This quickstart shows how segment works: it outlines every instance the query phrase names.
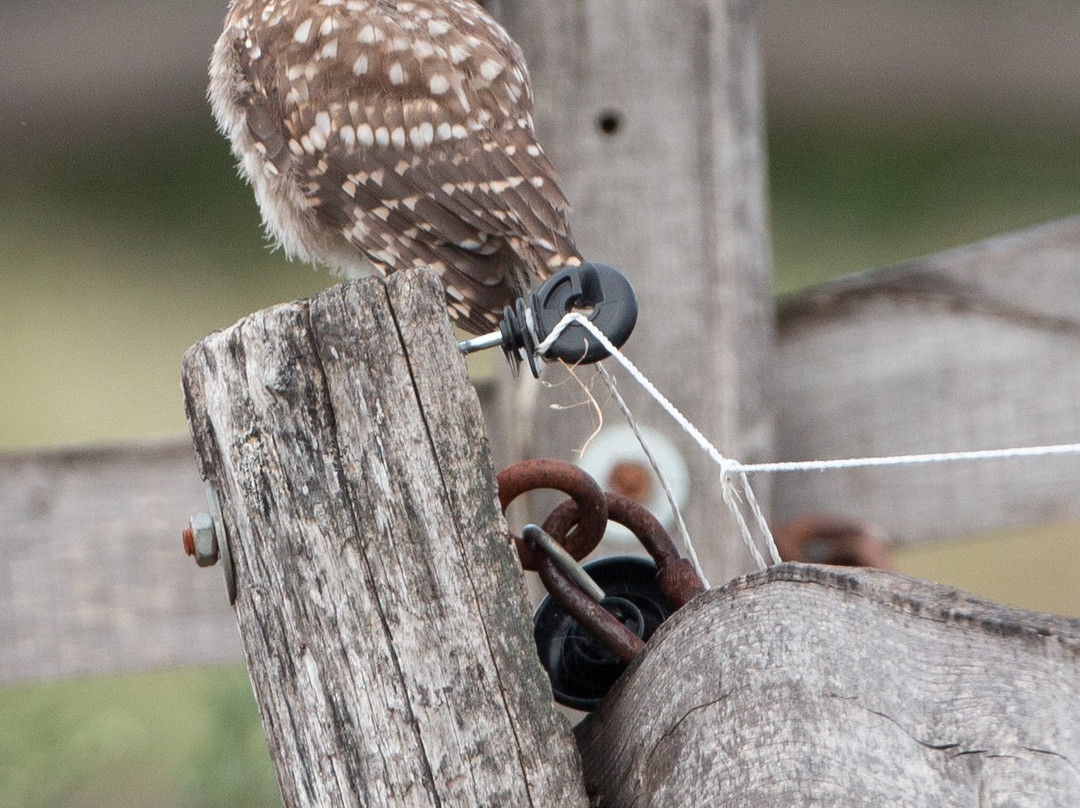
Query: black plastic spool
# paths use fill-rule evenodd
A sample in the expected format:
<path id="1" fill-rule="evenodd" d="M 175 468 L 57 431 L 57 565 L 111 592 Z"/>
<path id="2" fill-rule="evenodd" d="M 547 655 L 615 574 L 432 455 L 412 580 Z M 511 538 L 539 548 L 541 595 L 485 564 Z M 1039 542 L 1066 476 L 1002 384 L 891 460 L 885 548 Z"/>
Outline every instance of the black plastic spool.
<path id="1" fill-rule="evenodd" d="M 548 674 L 555 700 L 560 704 L 587 712 L 595 709 L 627 667 L 624 663 L 590 634 L 549 595 L 541 603 L 534 616 L 534 637 L 542 665 Z M 602 605 L 646 642 L 656 629 L 673 611 L 656 580 L 658 569 L 653 561 L 640 557 L 616 556 L 585 563 L 584 568 L 608 596 Z"/>
<path id="2" fill-rule="evenodd" d="M 523 356 L 534 376 L 539 377 L 540 370 L 535 357 L 535 349 L 570 311 L 581 311 L 615 347 L 621 347 L 635 328 L 638 312 L 636 293 L 626 277 L 613 267 L 593 262 L 585 262 L 578 266 L 567 267 L 554 274 L 533 293 L 506 307 L 500 325 L 503 349 L 514 367 Z M 545 356 L 572 364 L 592 364 L 609 355 L 601 343 L 581 325 L 575 324 L 565 329 L 549 348 Z M 531 329 L 527 313 L 531 313 Z"/>

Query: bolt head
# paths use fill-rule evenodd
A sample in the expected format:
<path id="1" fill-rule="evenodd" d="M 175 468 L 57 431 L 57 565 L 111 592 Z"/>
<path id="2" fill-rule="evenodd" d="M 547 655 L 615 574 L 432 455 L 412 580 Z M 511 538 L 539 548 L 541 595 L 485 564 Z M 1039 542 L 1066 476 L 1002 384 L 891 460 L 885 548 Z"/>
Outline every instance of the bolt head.
<path id="1" fill-rule="evenodd" d="M 194 556 L 197 564 L 201 567 L 212 566 L 219 560 L 219 548 L 212 517 L 208 513 L 199 512 L 192 515 L 189 528 L 193 539 Z"/>
<path id="2" fill-rule="evenodd" d="M 648 504 L 654 492 L 653 471 L 647 464 L 635 459 L 630 460 L 620 460 L 614 463 L 605 482 L 610 489 L 641 504 Z"/>

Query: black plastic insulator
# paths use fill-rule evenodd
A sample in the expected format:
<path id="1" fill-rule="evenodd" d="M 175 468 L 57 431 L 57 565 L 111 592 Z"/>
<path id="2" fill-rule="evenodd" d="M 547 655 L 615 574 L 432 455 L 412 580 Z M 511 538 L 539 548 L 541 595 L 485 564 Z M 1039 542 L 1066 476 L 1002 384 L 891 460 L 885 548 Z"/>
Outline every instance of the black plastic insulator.
<path id="1" fill-rule="evenodd" d="M 533 293 L 506 308 L 500 326 L 504 349 L 513 366 L 524 356 L 534 376 L 540 376 L 534 350 L 554 329 L 567 314 L 577 311 L 587 317 L 615 347 L 621 347 L 629 337 L 636 324 L 638 309 L 637 299 L 632 285 L 618 270 L 604 264 L 585 262 L 578 266 L 567 267 L 554 274 Z M 565 329 L 544 355 L 571 364 L 587 364 L 596 362 L 609 355 L 603 345 L 581 325 L 575 324 Z"/>
<path id="2" fill-rule="evenodd" d="M 502 344 L 503 350 L 516 376 L 519 362 L 524 358 L 533 376 L 539 379 L 540 371 L 535 351 L 538 341 L 542 341 L 528 325 L 526 314 L 527 307 L 526 298 L 518 298 L 513 305 L 506 307 L 499 327 L 502 335 Z"/>
<path id="3" fill-rule="evenodd" d="M 584 711 L 594 710 L 627 667 L 620 659 L 596 639 L 549 595 L 541 603 L 534 616 L 534 637 L 542 665 L 548 674 L 555 700 L 563 705 Z M 620 556 L 601 559 L 585 564 L 584 568 L 608 596 L 600 603 L 635 634 L 647 642 L 655 630 L 673 611 L 656 581 L 658 567 L 651 560 L 638 557 Z"/>

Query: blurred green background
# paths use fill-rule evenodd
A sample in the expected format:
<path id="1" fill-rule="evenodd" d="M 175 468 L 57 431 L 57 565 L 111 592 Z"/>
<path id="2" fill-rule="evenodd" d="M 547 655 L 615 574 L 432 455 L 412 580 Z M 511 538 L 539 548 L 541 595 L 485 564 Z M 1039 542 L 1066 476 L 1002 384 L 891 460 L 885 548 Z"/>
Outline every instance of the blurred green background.
<path id="1" fill-rule="evenodd" d="M 258 308 L 311 294 L 334 280 L 266 250 L 251 193 L 237 180 L 225 143 L 214 130 L 202 99 L 202 69 L 225 3 L 194 1 L 183 8 L 186 40 L 170 27 L 169 12 L 127 0 L 83 1 L 66 6 L 15 2 L 0 11 L 0 102 L 4 103 L 0 131 L 0 450 L 124 440 L 185 432 L 177 368 L 183 351 L 204 335 Z M 1080 113 L 1067 99 L 1080 97 L 1080 63 L 1056 51 L 1057 36 L 1080 35 L 1080 16 L 1072 3 L 865 3 L 868 43 L 852 38 L 846 51 L 830 45 L 831 28 L 794 23 L 781 0 L 762 4 L 776 290 L 784 292 L 843 273 L 879 266 L 1080 211 Z M 244 670 L 227 669 L 162 672 L 82 681 L 40 683 L 0 689 L 0 806 L 265 806 L 279 800 Z M 1073 570 L 1080 568 L 1077 542 L 1065 529 L 1030 537 L 1002 536 L 900 554 L 901 569 L 1030 607 L 1080 615 Z M 966 68 L 986 54 L 951 46 L 964 35 L 947 29 L 940 54 L 916 35 L 927 18 L 949 26 L 972 9 L 997 37 L 994 53 L 1024 48 L 1034 7 L 1053 33 L 1031 69 L 1022 59 L 991 60 L 994 69 Z M 97 65 L 93 42 L 135 42 L 131 11 L 145 11 L 154 26 L 145 69 L 132 76 Z M 896 61 L 911 60 L 915 76 L 878 78 L 871 68 L 892 57 L 871 42 L 901 36 L 873 28 L 877 19 L 913 37 Z M 80 92 L 33 72 L 55 56 L 87 72 Z M 928 48 L 946 61 L 934 75 L 920 54 Z M 52 36 L 68 56 L 41 48 Z M 1063 560 L 1048 572 L 1039 561 L 1052 555 Z M 912 35 L 898 19 L 917 16 Z"/>

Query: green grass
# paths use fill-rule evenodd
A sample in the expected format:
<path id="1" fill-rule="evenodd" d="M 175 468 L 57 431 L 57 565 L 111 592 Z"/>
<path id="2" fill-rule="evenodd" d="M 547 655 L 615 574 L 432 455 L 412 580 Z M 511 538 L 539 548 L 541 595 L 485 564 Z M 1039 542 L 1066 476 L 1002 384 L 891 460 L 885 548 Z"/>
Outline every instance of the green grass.
<path id="1" fill-rule="evenodd" d="M 821 279 L 944 248 L 1080 210 L 1080 141 L 1071 127 L 1051 120 L 999 121 L 956 120 L 922 124 L 908 130 L 869 128 L 857 121 L 772 121 L 769 128 L 770 193 L 778 286 L 788 290 Z M 268 259 L 258 232 L 258 217 L 249 190 L 237 179 L 225 143 L 206 119 L 177 123 L 164 130 L 126 132 L 109 141 L 82 140 L 81 145 L 45 144 L 29 139 L 6 144 L 0 162 L 5 180 L 0 187 L 0 208 L 14 243 L 31 246 L 38 261 L 48 261 L 53 248 L 78 247 L 105 259 L 152 259 L 162 253 L 212 261 L 206 265 L 183 261 L 182 278 L 206 275 L 258 291 L 264 279 L 249 266 L 282 265 L 280 255 Z M 140 281 L 149 287 L 167 280 L 167 273 L 146 273 Z M 4 259 L 4 270 L 16 269 L 12 260 Z"/>
<path id="2" fill-rule="evenodd" d="M 246 675 L 241 668 L 178 671 L 29 685 L 0 690 L 0 804 L 14 808 L 116 808 L 127 805 L 161 808 L 263 808 L 281 803 Z"/>
<path id="3" fill-rule="evenodd" d="M 0 154 L 0 208 L 5 212 L 0 225 L 0 314 L 5 326 L 0 361 L 0 449 L 132 438 L 186 430 L 178 393 L 178 364 L 183 351 L 203 335 L 269 304 L 311 294 L 334 279 L 267 251 L 251 194 L 235 175 L 225 143 L 205 119 L 156 131 L 127 133 L 107 142 L 82 141 L 80 145 L 12 142 Z M 769 156 L 776 289 L 784 292 L 840 274 L 887 264 L 1080 211 L 1080 137 L 1045 125 L 950 123 L 906 131 L 870 130 L 851 124 L 774 123 L 770 131 Z"/>
<path id="4" fill-rule="evenodd" d="M 998 602 L 1015 605 L 1032 610 L 1080 618 L 1080 599 L 1077 586 L 1077 571 L 1080 567 L 1080 523 L 1039 525 L 948 542 L 909 546 L 896 553 L 896 567 L 900 572 L 958 587 Z M 1053 558 L 1055 563 L 1047 564 L 1047 558 Z"/>
<path id="5" fill-rule="evenodd" d="M 0 174 L 9 180 L 0 189 L 0 285 L 0 316 L 5 324 L 0 363 L 0 413 L 0 449 L 123 439 L 186 431 L 179 391 L 179 363 L 184 350 L 204 335 L 262 307 L 310 294 L 334 281 L 329 275 L 286 262 L 280 253 L 270 254 L 261 235 L 254 200 L 235 175 L 224 143 L 209 125 L 194 124 L 160 133 L 146 133 L 69 149 L 54 145 L 44 160 L 17 143 L 0 158 Z"/>
<path id="6" fill-rule="evenodd" d="M 928 125 L 913 131 L 869 130 L 841 123 L 772 127 L 769 152 L 776 290 L 786 292 L 842 274 L 882 266 L 1061 217 L 1080 213 L 1080 140 L 1071 129 L 1019 122 L 986 124 L 971 122 Z"/>

